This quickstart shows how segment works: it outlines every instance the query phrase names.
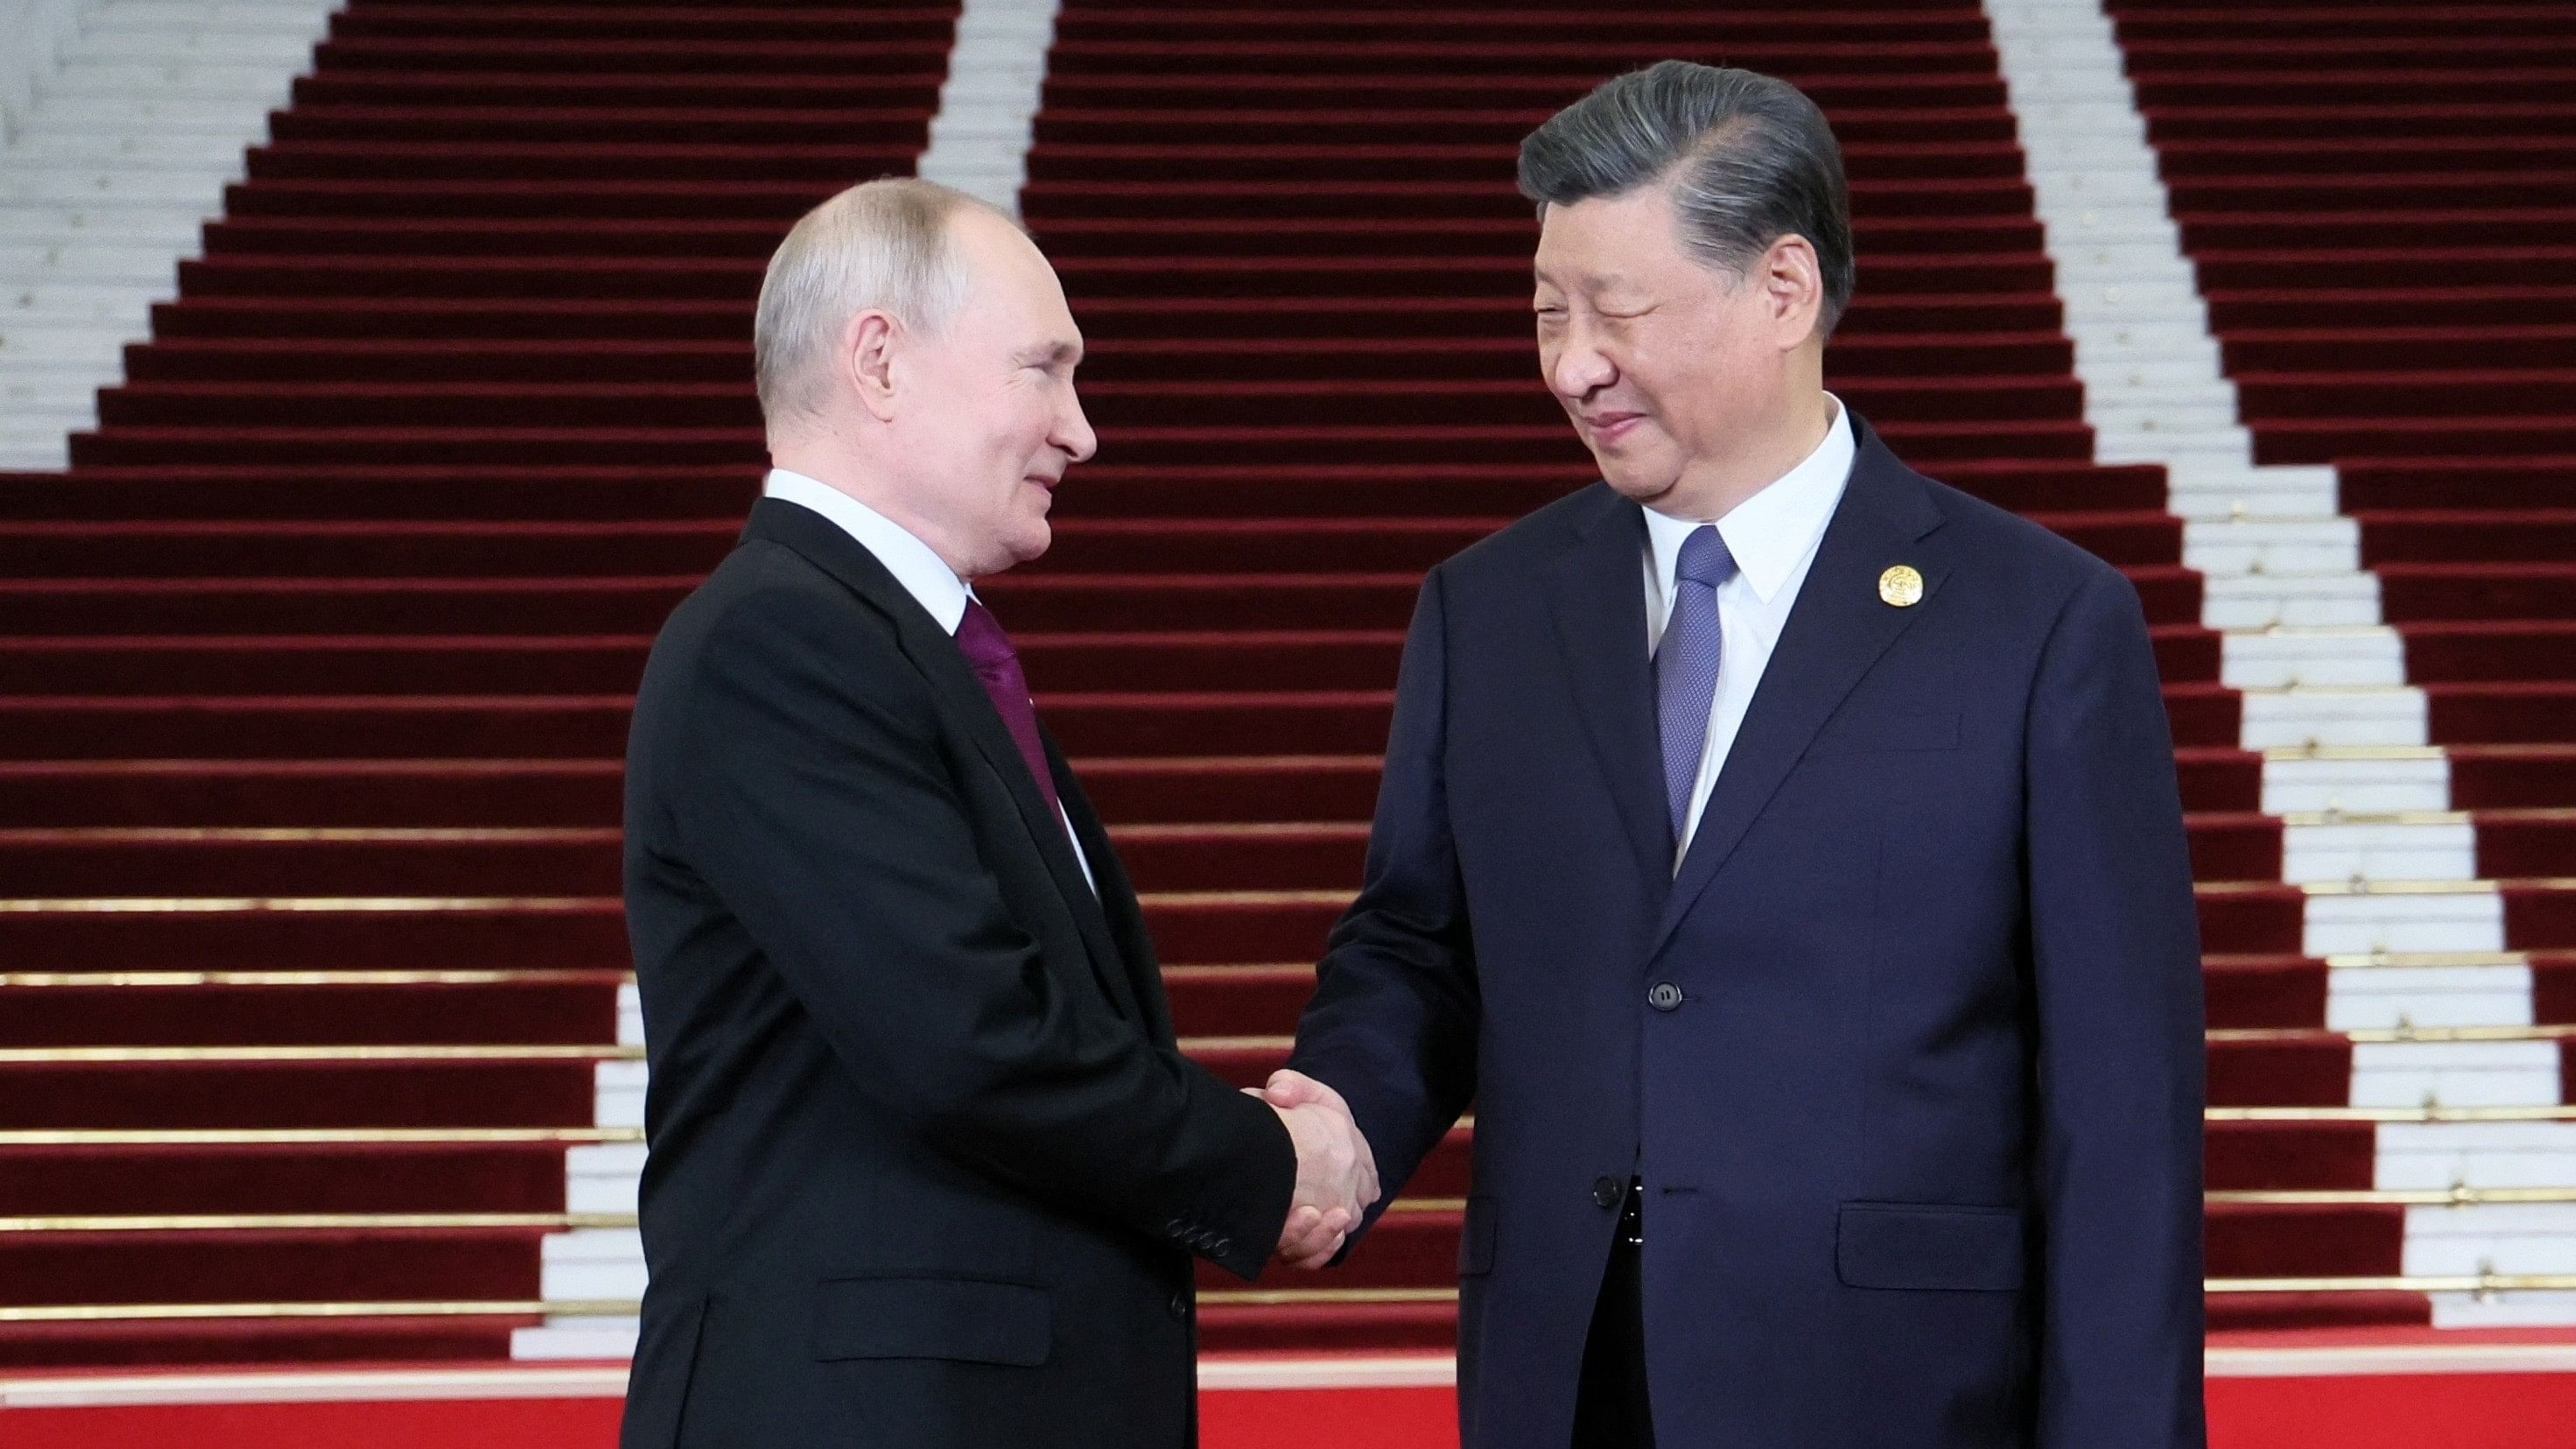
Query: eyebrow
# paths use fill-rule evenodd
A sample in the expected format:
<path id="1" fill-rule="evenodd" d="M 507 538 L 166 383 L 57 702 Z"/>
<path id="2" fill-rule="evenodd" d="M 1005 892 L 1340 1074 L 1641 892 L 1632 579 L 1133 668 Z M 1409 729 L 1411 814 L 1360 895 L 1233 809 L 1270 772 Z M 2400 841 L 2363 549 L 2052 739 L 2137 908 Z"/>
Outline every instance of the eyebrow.
<path id="1" fill-rule="evenodd" d="M 1060 340 L 1055 342 L 1023 349 L 1014 355 L 1017 361 L 1033 365 L 1039 363 L 1076 365 L 1082 358 L 1084 349 L 1079 342 Z"/>
<path id="2" fill-rule="evenodd" d="M 1619 274 L 1613 273 L 1586 273 L 1574 279 L 1580 290 L 1595 292 L 1605 290 L 1620 284 L 1626 279 Z M 1535 282 L 1546 285 L 1563 285 L 1547 275 L 1544 271 L 1534 267 L 1533 274 Z"/>

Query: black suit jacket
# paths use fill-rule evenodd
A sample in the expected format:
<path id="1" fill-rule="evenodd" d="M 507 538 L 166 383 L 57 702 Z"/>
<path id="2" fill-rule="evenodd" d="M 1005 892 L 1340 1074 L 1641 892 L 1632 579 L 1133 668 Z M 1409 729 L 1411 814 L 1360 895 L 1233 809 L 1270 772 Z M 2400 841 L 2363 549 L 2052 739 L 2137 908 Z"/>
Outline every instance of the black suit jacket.
<path id="1" fill-rule="evenodd" d="M 1294 1182 L 1294 1148 L 1273 1113 L 1180 1056 L 1137 902 L 1098 820 L 1050 742 L 1054 778 L 1097 879 L 1097 896 L 955 642 L 855 539 L 801 505 L 758 503 L 740 545 L 664 627 L 638 693 L 627 774 L 626 897 L 651 1059 L 640 1225 L 650 1273 L 621 1449 L 691 1446 L 1182 1446 L 1194 1438 L 1190 1249 L 1250 1278 L 1276 1243 Z"/>

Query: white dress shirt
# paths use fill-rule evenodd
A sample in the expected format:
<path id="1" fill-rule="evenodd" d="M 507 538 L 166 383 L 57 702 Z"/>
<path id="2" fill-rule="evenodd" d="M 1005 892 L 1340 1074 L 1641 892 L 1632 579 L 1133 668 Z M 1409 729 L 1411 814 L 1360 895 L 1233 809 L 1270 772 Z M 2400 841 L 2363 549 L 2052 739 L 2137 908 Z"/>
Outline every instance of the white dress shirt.
<path id="1" fill-rule="evenodd" d="M 878 511 L 830 485 L 792 471 L 774 468 L 766 475 L 763 496 L 801 505 L 833 522 L 876 558 L 950 636 L 958 632 L 972 591 L 925 542 Z M 1069 817 L 1059 803 L 1060 817 L 1085 879 L 1097 893 L 1097 884 Z"/>
<path id="2" fill-rule="evenodd" d="M 1673 864 L 1678 869 L 1841 495 L 1857 449 L 1846 408 L 1828 393 L 1835 417 L 1821 443 L 1792 469 L 1714 522 L 1740 570 L 1716 591 L 1722 638 L 1721 664 L 1702 755 Z M 1643 562 L 1649 649 L 1658 647 L 1670 616 L 1679 547 L 1705 520 L 1674 518 L 1650 507 L 1645 510 L 1649 543 Z"/>

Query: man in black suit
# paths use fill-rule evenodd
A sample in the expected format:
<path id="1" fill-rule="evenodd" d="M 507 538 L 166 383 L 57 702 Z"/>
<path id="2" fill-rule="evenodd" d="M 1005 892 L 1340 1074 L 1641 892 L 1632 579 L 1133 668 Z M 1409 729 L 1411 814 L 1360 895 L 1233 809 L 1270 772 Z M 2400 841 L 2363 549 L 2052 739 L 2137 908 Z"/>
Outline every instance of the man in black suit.
<path id="1" fill-rule="evenodd" d="M 1052 488 L 1096 446 L 1072 387 L 1082 345 L 1051 268 L 1011 221 L 961 194 L 915 180 L 857 186 L 800 221 L 770 264 L 754 348 L 775 468 L 738 547 L 662 631 L 638 694 L 627 773 L 626 896 L 652 1065 L 640 1224 L 650 1272 L 621 1448 L 1188 1446 L 1195 1436 L 1192 1253 L 1251 1278 L 1270 1255 L 1326 1259 L 1377 1188 L 1349 1118 L 1329 1106 L 1274 1109 L 1181 1057 L 1136 899 L 1097 818 L 1036 716 L 1009 642 L 967 582 L 1043 553 Z"/>

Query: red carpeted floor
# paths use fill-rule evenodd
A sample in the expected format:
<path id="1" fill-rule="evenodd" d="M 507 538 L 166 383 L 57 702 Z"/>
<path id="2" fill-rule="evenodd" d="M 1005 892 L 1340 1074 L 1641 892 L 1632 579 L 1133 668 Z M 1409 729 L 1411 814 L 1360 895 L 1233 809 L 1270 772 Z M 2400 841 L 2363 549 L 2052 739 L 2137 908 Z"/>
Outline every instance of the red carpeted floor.
<path id="1" fill-rule="evenodd" d="M 564 1144 L 592 1122 L 591 1072 L 615 1038 L 617 768 L 629 692 L 651 631 L 736 529 L 761 467 L 746 334 L 761 261 L 790 217 L 844 183 L 911 166 L 947 60 L 950 7 L 515 7 L 479 0 L 353 0 L 102 411 L 67 474 L 0 485 L 0 934 L 0 1212 L 23 1217 L 562 1214 Z M 1967 0 L 1722 12 L 1677 3 L 1584 22 L 1508 4 L 1304 11 L 1072 2 L 1061 15 L 1024 205 L 1093 344 L 1082 387 L 1104 447 L 1065 489 L 1050 558 L 984 586 L 1144 889 L 1186 1033 L 1212 1066 L 1248 1082 L 1279 1060 L 1313 953 L 1356 875 L 1401 628 L 1424 566 L 1589 476 L 1534 372 L 1523 291 L 1533 223 L 1509 184 L 1517 136 L 1601 76 L 1666 54 L 1754 65 L 1796 78 L 1833 114 L 1854 179 L 1862 289 L 1832 353 L 1832 384 L 1918 465 L 2067 532 L 2131 573 L 2157 627 L 2201 878 L 2215 1027 L 2281 1030 L 2212 1044 L 2213 1099 L 2231 1107 L 2343 1103 L 2350 1048 L 2323 1030 L 2323 985 L 2258 787 L 2157 469 L 2098 467 L 1983 17 Z M 0 1364 L 499 1356 L 538 1283 L 534 1223 L 144 1224 L 82 1221 L 0 1234 Z M 1276 1286 L 1410 1290 L 1421 1301 L 1210 1300 L 1207 1337 L 1223 1349 L 1445 1345 L 1465 1128 L 1343 1275 Z M 2211 1210 L 2212 1273 L 2242 1278 L 2396 1272 L 2398 1208 L 2220 1203 Z M 2214 1122 L 2213 1189 L 2368 1187 L 2369 1123 Z M 2576 796 L 2517 674 L 2436 697 L 2446 739 L 2478 708 L 2513 744 L 2461 762 L 2464 799 L 2512 810 L 2533 778 Z M 2392 612 L 2447 622 L 2455 669 L 2532 656 L 2538 623 L 2502 643 L 2475 634 L 2508 600 L 2558 597 L 2543 576 L 2391 573 Z M 482 1314 L 10 1321 L 13 1307 L 495 1304 Z M 2345 1293 L 2214 1297 L 2222 1323 L 2422 1321 L 2421 1297 Z M 2533 815 L 2493 834 L 2499 862 L 2545 862 L 2568 826 Z M 2549 886 L 2516 897 L 2528 944 L 2576 945 Z"/>

